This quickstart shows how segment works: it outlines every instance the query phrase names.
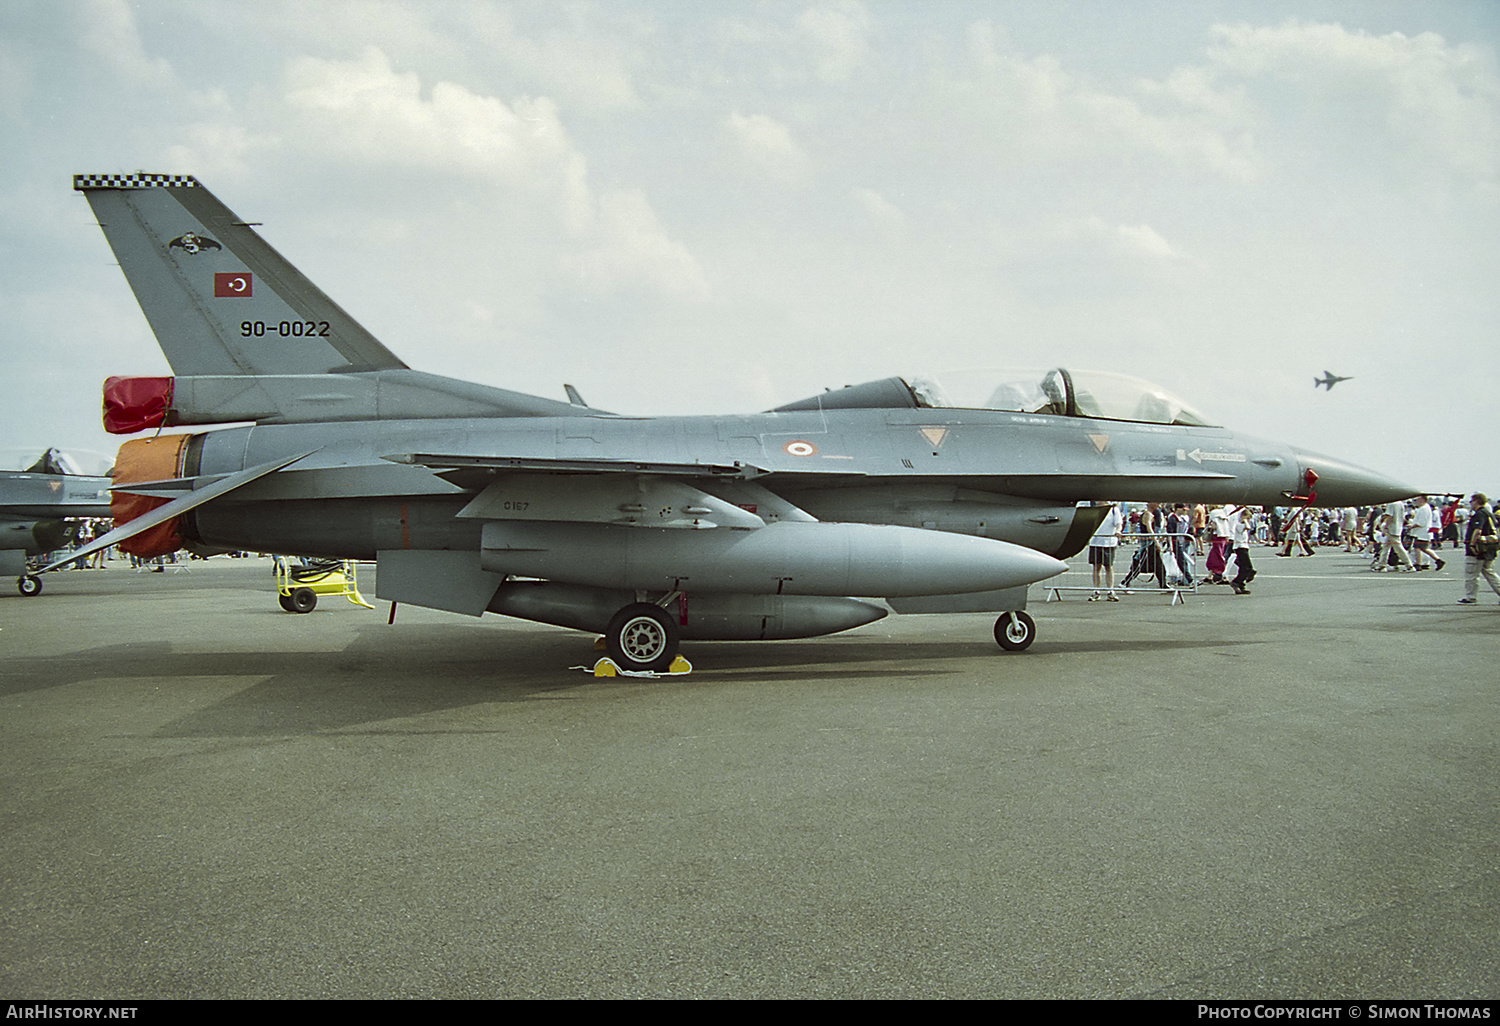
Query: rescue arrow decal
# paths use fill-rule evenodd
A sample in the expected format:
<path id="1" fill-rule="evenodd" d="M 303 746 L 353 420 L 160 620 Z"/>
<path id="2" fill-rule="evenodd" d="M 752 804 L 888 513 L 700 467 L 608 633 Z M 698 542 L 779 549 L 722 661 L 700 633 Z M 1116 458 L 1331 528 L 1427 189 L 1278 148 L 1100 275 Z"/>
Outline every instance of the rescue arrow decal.
<path id="1" fill-rule="evenodd" d="M 1246 455 L 1241 453 L 1209 452 L 1197 449 L 1188 452 L 1178 449 L 1178 460 L 1191 459 L 1200 465 L 1206 462 L 1230 462 L 1241 463 L 1246 462 Z"/>

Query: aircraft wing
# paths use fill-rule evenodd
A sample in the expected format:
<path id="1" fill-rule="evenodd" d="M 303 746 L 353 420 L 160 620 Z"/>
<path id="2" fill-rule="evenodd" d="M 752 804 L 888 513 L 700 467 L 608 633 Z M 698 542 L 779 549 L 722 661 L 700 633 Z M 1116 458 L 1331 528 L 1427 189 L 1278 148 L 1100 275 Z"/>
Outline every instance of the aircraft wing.
<path id="1" fill-rule="evenodd" d="M 659 462 L 604 458 L 570 459 L 492 456 L 468 454 L 439 454 L 412 453 L 387 455 L 382 458 L 393 463 L 426 467 L 442 478 L 464 488 L 480 488 L 501 474 L 523 473 L 544 474 L 644 474 L 669 477 L 709 478 L 750 480 L 770 473 L 764 468 L 736 461 L 728 464 Z"/>
<path id="2" fill-rule="evenodd" d="M 457 516 L 470 519 L 614 524 L 623 526 L 710 529 L 720 526 L 754 530 L 775 521 L 816 522 L 814 517 L 752 480 L 769 473 L 765 468 L 743 463 L 685 463 L 601 459 L 564 459 L 446 454 L 399 454 L 382 457 L 392 462 L 425 467 L 460 487 L 479 492 Z"/>
<path id="3" fill-rule="evenodd" d="M 905 475 L 880 473 L 848 463 L 800 467 L 776 466 L 771 468 L 740 461 L 726 463 L 649 461 L 614 458 L 560 458 L 466 454 L 403 453 L 383 456 L 388 462 L 428 468 L 434 475 L 468 491 L 483 491 L 500 479 L 521 476 L 533 479 L 546 475 L 619 476 L 695 479 L 705 487 L 727 497 L 726 486 L 742 487 L 757 479 L 774 493 L 788 487 L 794 493 L 809 487 L 832 486 L 855 479 L 870 483 L 882 478 L 898 483 Z M 954 474 L 949 481 L 978 489 L 1025 498 L 1074 501 L 1081 495 L 1106 494 L 1133 497 L 1136 492 L 1192 482 L 1234 479 L 1234 475 L 1209 469 L 1199 464 L 1182 468 L 1151 465 L 1113 468 L 1107 476 L 1062 469 L 1003 475 Z M 767 488 L 757 488 L 758 493 L 767 494 Z M 795 493 L 787 496 L 795 503 Z"/>

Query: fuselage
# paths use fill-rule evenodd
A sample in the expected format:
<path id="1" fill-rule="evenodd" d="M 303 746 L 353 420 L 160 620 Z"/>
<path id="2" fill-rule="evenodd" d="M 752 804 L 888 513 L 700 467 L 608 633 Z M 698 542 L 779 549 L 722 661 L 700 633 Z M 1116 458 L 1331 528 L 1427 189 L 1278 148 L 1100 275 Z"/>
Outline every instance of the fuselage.
<path id="1" fill-rule="evenodd" d="M 295 465 L 196 512 L 188 529 L 203 544 L 358 558 L 398 545 L 463 549 L 477 544 L 479 526 L 454 516 L 495 472 L 439 477 L 429 468 L 392 459 L 428 454 L 564 461 L 744 467 L 744 476 L 821 520 L 905 525 L 1009 540 L 1055 554 L 1083 543 L 1068 536 L 1074 504 L 1082 500 L 1159 501 L 1283 505 L 1305 502 L 1310 469 L 1316 505 L 1362 505 L 1405 494 L 1403 486 L 1378 475 L 1304 450 L 1218 428 L 1148 424 L 984 410 L 878 409 L 786 412 L 724 417 L 631 418 L 608 416 L 481 418 L 270 425 L 226 429 L 195 436 L 186 475 L 229 473 L 300 452 L 311 453 Z M 338 523 L 319 524 L 320 512 L 336 510 Z"/>

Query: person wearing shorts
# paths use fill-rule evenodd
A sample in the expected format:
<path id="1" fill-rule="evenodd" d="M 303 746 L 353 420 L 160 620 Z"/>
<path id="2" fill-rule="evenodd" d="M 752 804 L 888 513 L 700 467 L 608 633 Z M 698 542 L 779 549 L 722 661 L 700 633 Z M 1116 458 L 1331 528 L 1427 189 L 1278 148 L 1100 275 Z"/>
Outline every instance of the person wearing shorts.
<path id="1" fill-rule="evenodd" d="M 1109 601 L 1120 601 L 1114 592 L 1114 580 L 1113 561 L 1123 528 L 1123 520 L 1118 506 L 1111 503 L 1096 503 L 1096 505 L 1107 505 L 1111 508 L 1090 540 L 1089 551 L 1089 560 L 1092 570 L 1094 592 L 1088 601 L 1098 601 L 1102 599 Z M 1102 575 L 1105 591 L 1101 597 L 1100 589 Z"/>

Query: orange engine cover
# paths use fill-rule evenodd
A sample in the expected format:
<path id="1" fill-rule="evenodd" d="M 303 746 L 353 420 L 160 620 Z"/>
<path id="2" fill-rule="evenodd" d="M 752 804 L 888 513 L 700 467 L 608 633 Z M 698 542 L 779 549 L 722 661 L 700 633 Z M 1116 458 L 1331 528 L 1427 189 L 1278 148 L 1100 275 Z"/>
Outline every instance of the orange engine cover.
<path id="1" fill-rule="evenodd" d="M 183 460 L 191 434 L 177 434 L 125 441 L 118 451 L 114 473 L 115 485 L 174 479 L 183 475 Z M 120 542 L 119 549 L 141 558 L 149 558 L 174 552 L 183 545 L 180 516 Z M 119 527 L 171 501 L 158 497 L 142 496 L 116 491 L 111 495 L 111 511 L 115 526 Z"/>

